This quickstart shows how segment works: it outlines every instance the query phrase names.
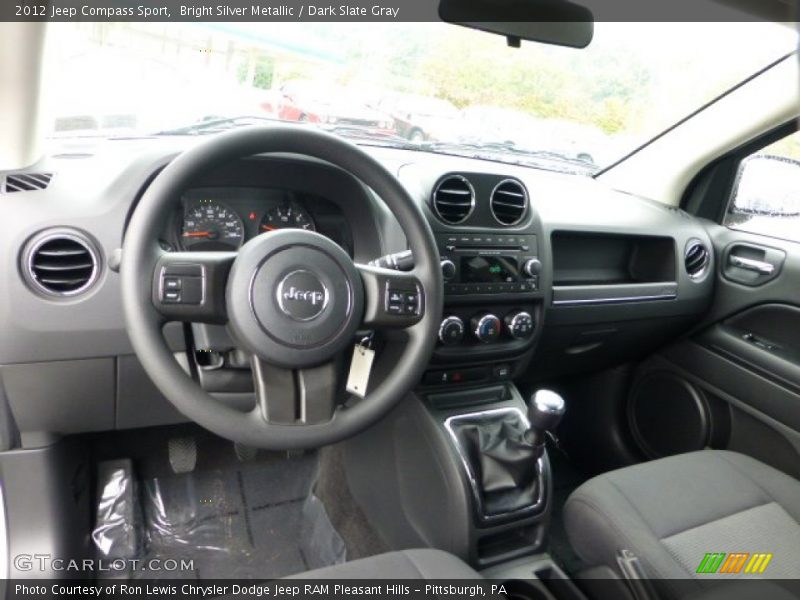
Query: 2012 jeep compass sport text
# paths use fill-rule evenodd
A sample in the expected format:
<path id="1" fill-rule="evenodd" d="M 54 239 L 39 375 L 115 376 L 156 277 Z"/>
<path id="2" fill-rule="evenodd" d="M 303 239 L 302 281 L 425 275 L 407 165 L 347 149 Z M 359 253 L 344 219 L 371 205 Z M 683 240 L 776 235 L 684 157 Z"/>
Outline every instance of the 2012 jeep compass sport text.
<path id="1" fill-rule="evenodd" d="M 0 557 L 3 598 L 86 597 L 506 598 L 513 600 L 655 600 L 800 597 L 800 176 L 798 37 L 787 3 L 710 0 L 688 7 L 636 1 L 623 11 L 598 0 L 378 0 L 338 6 L 240 2 L 147 3 L 149 14 L 117 16 L 109 2 L 53 0 L 40 12 L 27 5 L 0 7 Z"/>

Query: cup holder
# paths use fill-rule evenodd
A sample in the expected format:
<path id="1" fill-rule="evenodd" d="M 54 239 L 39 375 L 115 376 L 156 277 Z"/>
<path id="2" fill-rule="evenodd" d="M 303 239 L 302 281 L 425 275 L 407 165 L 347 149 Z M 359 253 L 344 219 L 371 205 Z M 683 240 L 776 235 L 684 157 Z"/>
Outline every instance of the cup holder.
<path id="1" fill-rule="evenodd" d="M 553 600 L 552 596 L 540 582 L 536 580 L 519 580 L 515 579 L 502 582 L 506 592 L 505 597 L 509 600 Z"/>

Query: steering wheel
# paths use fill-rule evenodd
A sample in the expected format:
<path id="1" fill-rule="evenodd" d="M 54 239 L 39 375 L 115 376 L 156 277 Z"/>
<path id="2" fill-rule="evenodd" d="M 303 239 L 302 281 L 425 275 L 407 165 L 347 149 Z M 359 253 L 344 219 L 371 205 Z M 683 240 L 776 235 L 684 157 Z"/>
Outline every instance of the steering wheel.
<path id="1" fill-rule="evenodd" d="M 288 126 L 254 126 L 216 135 L 177 156 L 150 182 L 130 220 L 123 247 L 120 278 L 128 336 L 144 369 L 162 393 L 183 415 L 222 437 L 254 447 L 278 450 L 320 447 L 352 436 L 380 419 L 416 385 L 431 356 L 442 309 L 443 289 L 437 246 L 425 216 L 396 178 L 371 156 L 349 142 L 322 131 Z M 323 235 L 303 230 L 281 230 L 262 234 L 244 244 L 238 252 L 165 252 L 157 241 L 175 206 L 175 201 L 198 177 L 235 160 L 260 154 L 280 152 L 307 155 L 340 167 L 371 188 L 389 207 L 403 230 L 415 258 L 413 271 L 401 272 L 354 263 L 343 249 Z M 213 398 L 179 365 L 163 338 L 162 328 L 167 321 L 225 324 L 238 347 L 250 355 L 256 400 L 253 410 L 238 410 Z M 387 335 L 394 346 L 393 363 L 376 386 L 368 388 L 365 397 L 340 402 L 340 363 L 349 364 L 358 330 L 401 330 L 404 335 Z"/>

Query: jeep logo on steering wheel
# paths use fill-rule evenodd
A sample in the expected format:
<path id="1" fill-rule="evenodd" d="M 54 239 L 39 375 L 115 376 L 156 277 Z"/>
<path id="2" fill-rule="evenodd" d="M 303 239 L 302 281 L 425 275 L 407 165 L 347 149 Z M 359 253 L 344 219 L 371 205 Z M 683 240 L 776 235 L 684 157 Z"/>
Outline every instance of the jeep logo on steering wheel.
<path id="1" fill-rule="evenodd" d="M 308 321 L 314 319 L 322 313 L 329 301 L 329 293 L 327 289 L 317 276 L 306 270 L 295 270 L 284 277 L 277 286 L 276 294 L 279 307 L 284 314 L 298 321 Z"/>

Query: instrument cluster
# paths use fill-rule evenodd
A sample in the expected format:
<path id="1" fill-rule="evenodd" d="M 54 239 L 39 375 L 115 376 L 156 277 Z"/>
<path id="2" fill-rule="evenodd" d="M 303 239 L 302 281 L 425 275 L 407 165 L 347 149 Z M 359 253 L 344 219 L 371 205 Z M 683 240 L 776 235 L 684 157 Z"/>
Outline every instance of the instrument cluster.
<path id="1" fill-rule="evenodd" d="M 262 188 L 203 188 L 190 190 L 181 198 L 179 211 L 175 219 L 173 234 L 166 237 L 172 241 L 168 245 L 184 251 L 236 251 L 245 243 L 254 237 L 284 228 L 292 228 L 316 231 L 332 239 L 350 252 L 342 223 L 343 217 L 336 207 L 325 199 L 296 193 L 289 190 Z"/>

